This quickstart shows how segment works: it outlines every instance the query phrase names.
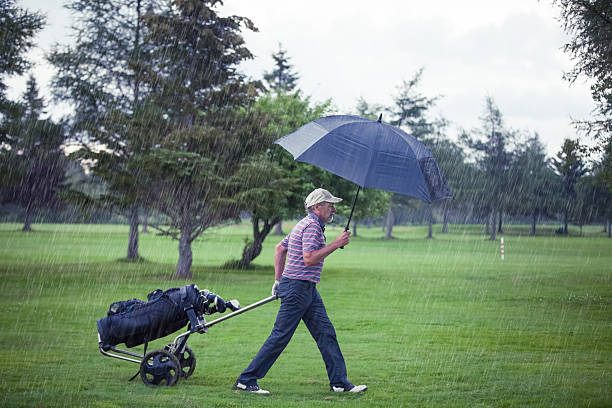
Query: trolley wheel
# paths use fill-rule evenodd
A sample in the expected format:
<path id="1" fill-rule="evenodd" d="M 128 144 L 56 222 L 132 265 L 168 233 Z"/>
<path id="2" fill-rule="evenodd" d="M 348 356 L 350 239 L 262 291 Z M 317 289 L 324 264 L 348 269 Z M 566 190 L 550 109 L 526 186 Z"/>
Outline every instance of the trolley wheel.
<path id="1" fill-rule="evenodd" d="M 192 349 L 187 346 L 185 346 L 184 352 L 174 354 L 180 364 L 181 371 L 180 373 L 181 377 L 186 378 L 192 375 L 196 367 L 196 358 L 194 353 Z M 172 344 L 168 344 L 164 349 L 169 351 Z"/>
<path id="2" fill-rule="evenodd" d="M 168 386 L 174 386 L 179 379 L 181 371 L 178 359 L 172 354 L 165 350 L 156 350 L 147 354 L 141 362 L 140 371 L 141 378 L 145 384 L 155 386 L 163 385 Z"/>

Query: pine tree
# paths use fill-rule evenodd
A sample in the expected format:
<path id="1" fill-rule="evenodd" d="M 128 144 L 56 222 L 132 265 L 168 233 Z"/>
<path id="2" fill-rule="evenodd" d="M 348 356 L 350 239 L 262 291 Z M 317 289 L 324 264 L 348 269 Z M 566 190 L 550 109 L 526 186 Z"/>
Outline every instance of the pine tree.
<path id="1" fill-rule="evenodd" d="M 552 215 L 551 211 L 555 208 L 560 197 L 558 190 L 558 178 L 555 174 L 548 159 L 547 159 L 544 145 L 540 141 L 539 135 L 535 133 L 517 146 L 513 161 L 508 175 L 509 195 L 510 199 L 506 203 L 509 212 L 513 214 L 531 216 L 531 228 L 530 235 L 535 236 L 537 223 L 540 217 Z"/>
<path id="2" fill-rule="evenodd" d="M 127 255 L 127 259 L 134 260 L 139 258 L 138 243 L 139 208 L 147 206 L 149 197 L 147 186 L 137 182 L 138 169 L 132 163 L 135 154 L 150 148 L 157 142 L 153 136 L 159 133 L 157 112 L 146 105 L 146 97 L 154 90 L 143 84 L 143 77 L 149 74 L 142 68 L 149 55 L 148 35 L 144 21 L 145 16 L 161 8 L 164 3 L 160 0 L 129 0 L 118 2 L 110 2 L 106 0 L 74 0 L 67 6 L 76 16 L 76 23 L 73 30 L 77 42 L 72 46 L 55 47 L 48 60 L 59 70 L 52 82 L 55 98 L 71 103 L 75 112 L 71 125 L 73 134 L 77 135 L 82 148 L 74 156 L 93 164 L 91 168 L 93 174 L 103 180 L 108 188 L 108 194 L 96 199 L 97 203 L 127 216 L 130 225 Z"/>
<path id="3" fill-rule="evenodd" d="M 490 239 L 494 241 L 500 228 L 496 225 L 498 220 L 501 220 L 503 211 L 507 201 L 509 192 L 508 177 L 513 156 L 510 146 L 516 136 L 514 132 L 506 128 L 503 120 L 503 116 L 499 108 L 491 97 L 486 97 L 484 112 L 481 118 L 482 127 L 474 131 L 476 138 L 463 134 L 463 141 L 477 153 L 477 163 L 485 178 L 480 189 L 482 196 L 478 200 L 483 207 L 492 224 Z"/>
<path id="4" fill-rule="evenodd" d="M 429 97 L 422 94 L 419 89 L 423 71 L 421 67 L 409 81 L 404 80 L 401 85 L 397 87 L 397 92 L 393 99 L 393 105 L 385 110 L 391 115 L 389 122 L 390 124 L 401 128 L 414 137 L 421 140 L 433 134 L 438 126 L 443 124 L 438 120 L 432 120 L 428 117 L 429 109 L 435 105 L 438 97 Z M 388 211 L 386 219 L 386 239 L 392 239 L 392 229 L 395 223 L 394 209 L 397 211 L 402 208 L 409 208 L 414 205 L 405 198 L 399 195 L 393 193 L 388 195 L 389 199 Z"/>
<path id="5" fill-rule="evenodd" d="M 583 157 L 586 150 L 584 146 L 577 140 L 566 138 L 560 150 L 552 160 L 553 165 L 562 182 L 562 191 L 564 199 L 563 210 L 563 233 L 568 235 L 568 225 L 569 215 L 571 210 L 572 202 L 576 197 L 576 185 L 580 178 L 585 175 L 587 171 Z"/>
<path id="6" fill-rule="evenodd" d="M 62 148 L 64 140 L 64 131 L 62 125 L 41 117 L 44 110 L 44 101 L 39 95 L 38 88 L 34 77 L 30 76 L 27 83 L 27 89 L 23 96 L 19 114 L 9 119 L 6 126 L 8 136 L 0 149 L 0 173 L 3 175 L 0 182 L 0 198 L 3 203 L 13 203 L 22 206 L 25 212 L 23 231 L 30 231 L 33 216 L 38 209 L 47 208 L 58 208 L 61 204 L 59 194 L 63 187 L 65 169 L 67 161 Z"/>
<path id="7" fill-rule="evenodd" d="M 279 50 L 271 55 L 274 60 L 275 68 L 273 71 L 264 73 L 264 78 L 268 84 L 270 89 L 279 92 L 291 92 L 295 90 L 297 86 L 296 82 L 299 78 L 299 75 L 293 72 L 293 67 L 289 62 L 290 58 L 286 56 L 287 52 L 283 49 L 281 44 L 279 44 Z"/>
<path id="8" fill-rule="evenodd" d="M 8 117 L 15 114 L 19 109 L 18 105 L 6 99 L 6 90 L 5 77 L 13 75 L 21 75 L 27 71 L 31 65 L 30 61 L 25 57 L 26 52 L 33 46 L 34 35 L 45 25 L 45 17 L 39 14 L 17 7 L 15 0 L 1 0 L 0 5 L 0 145 L 4 140 Z"/>

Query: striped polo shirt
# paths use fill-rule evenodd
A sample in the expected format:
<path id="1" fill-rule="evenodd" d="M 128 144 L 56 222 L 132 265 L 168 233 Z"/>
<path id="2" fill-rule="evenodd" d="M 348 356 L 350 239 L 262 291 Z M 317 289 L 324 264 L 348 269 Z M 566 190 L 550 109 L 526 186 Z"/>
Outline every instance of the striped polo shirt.
<path id="1" fill-rule="evenodd" d="M 311 252 L 319 249 L 325 246 L 326 239 L 323 233 L 324 224 L 320 220 L 317 215 L 313 213 L 309 213 L 306 217 L 301 220 L 286 237 L 282 240 L 280 244 L 288 249 L 285 268 L 283 272 L 283 276 L 291 279 L 308 280 L 316 283 L 320 282 L 320 278 L 323 265 L 323 261 L 311 266 L 304 266 L 303 252 Z"/>

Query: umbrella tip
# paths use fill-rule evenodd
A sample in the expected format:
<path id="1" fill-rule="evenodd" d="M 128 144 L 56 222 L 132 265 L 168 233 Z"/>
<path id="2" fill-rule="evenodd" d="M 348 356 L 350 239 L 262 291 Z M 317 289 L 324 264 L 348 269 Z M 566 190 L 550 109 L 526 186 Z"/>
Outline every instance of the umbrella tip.
<path id="1" fill-rule="evenodd" d="M 381 113 L 378 119 L 378 122 L 381 123 L 382 119 L 382 113 Z"/>

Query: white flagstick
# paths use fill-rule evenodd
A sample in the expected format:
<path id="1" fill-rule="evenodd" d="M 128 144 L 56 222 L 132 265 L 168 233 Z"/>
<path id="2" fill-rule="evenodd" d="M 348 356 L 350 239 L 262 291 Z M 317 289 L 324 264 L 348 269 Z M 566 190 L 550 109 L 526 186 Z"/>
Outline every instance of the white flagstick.
<path id="1" fill-rule="evenodd" d="M 501 237 L 501 260 L 504 260 L 504 239 L 505 238 Z"/>

